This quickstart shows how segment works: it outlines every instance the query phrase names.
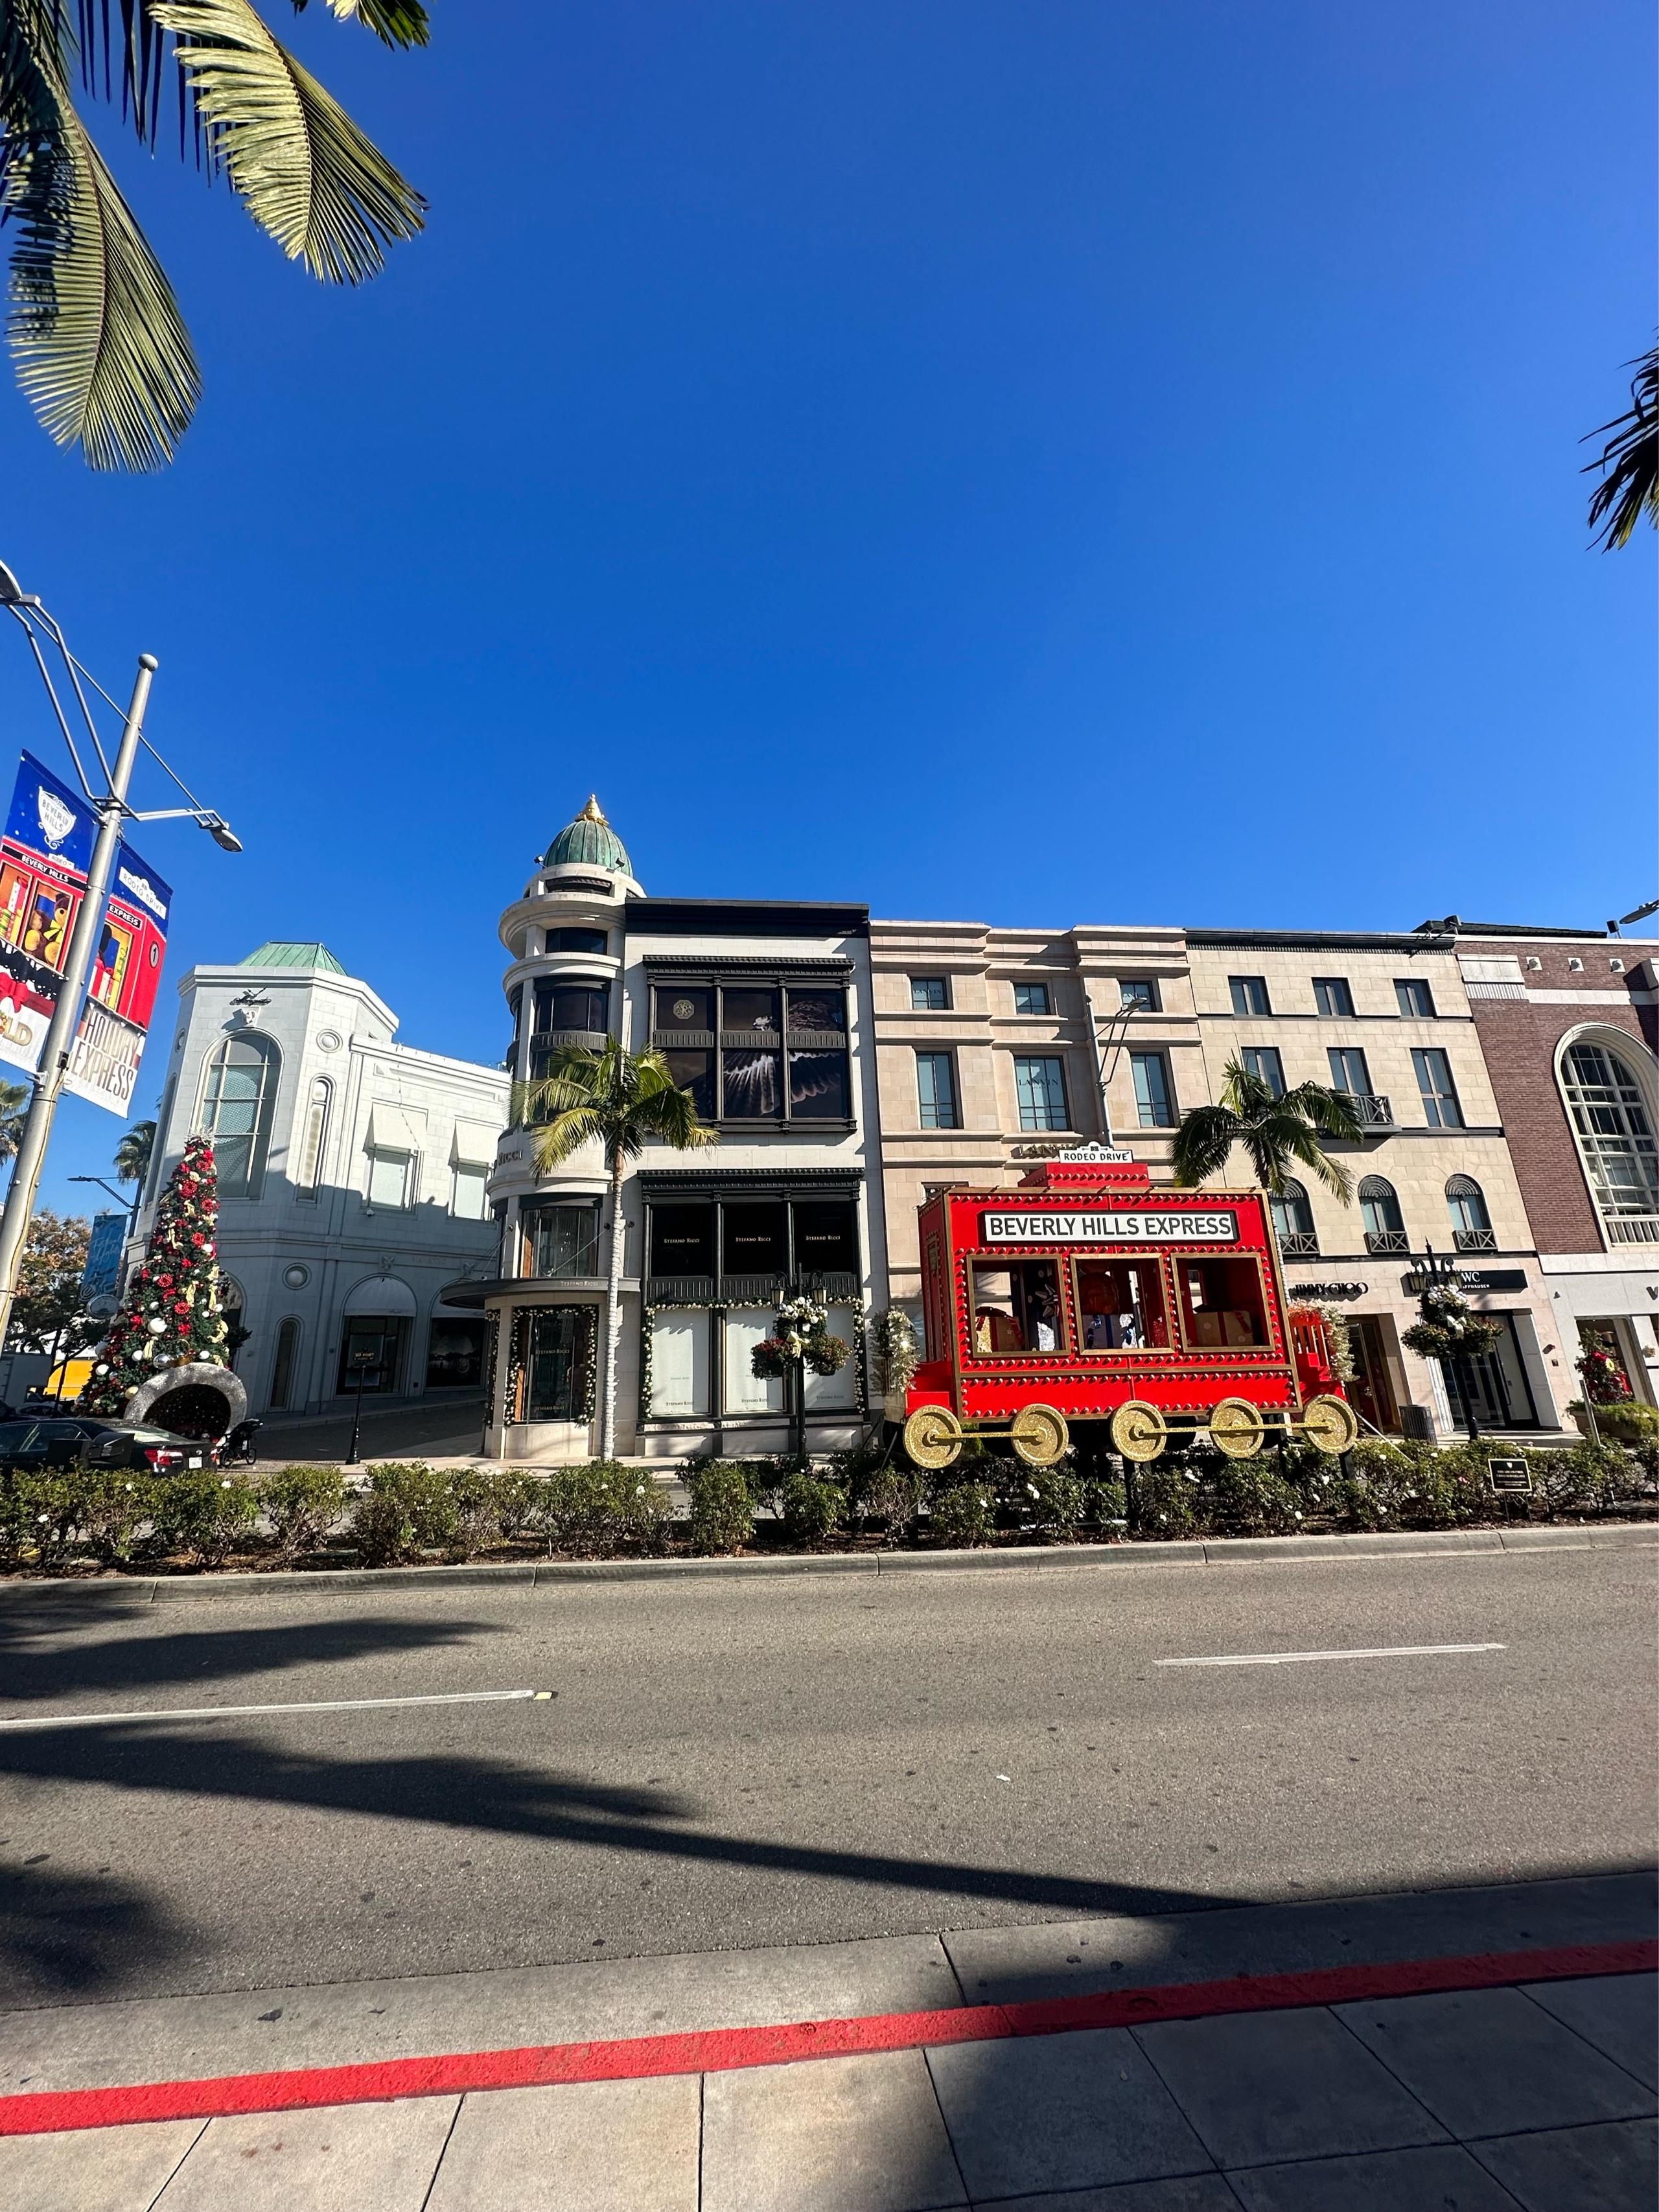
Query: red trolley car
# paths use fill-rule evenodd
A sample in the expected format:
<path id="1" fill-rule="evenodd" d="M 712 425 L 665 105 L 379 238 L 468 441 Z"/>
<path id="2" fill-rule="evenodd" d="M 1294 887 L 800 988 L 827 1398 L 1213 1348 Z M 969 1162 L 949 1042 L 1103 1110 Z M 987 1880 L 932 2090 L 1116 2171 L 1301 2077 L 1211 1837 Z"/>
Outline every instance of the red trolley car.
<path id="1" fill-rule="evenodd" d="M 1325 1453 L 1340 1455 L 1355 1442 L 1358 1425 L 1331 1370 L 1328 1346 L 1317 1313 L 1287 1309 L 1271 1219 L 1261 1192 L 1152 1191 L 1146 1166 L 1094 1145 L 1037 1166 L 1014 1192 L 945 1188 L 921 1206 L 919 1220 L 927 1352 L 905 1394 L 904 1443 L 917 1465 L 944 1468 L 961 1453 L 963 1423 L 1007 1436 L 1029 1465 L 1050 1466 L 1066 1451 L 1073 1422 L 1106 1422 L 1113 1448 L 1130 1461 L 1153 1461 L 1171 1437 L 1204 1431 L 1224 1454 L 1245 1458 L 1261 1449 L 1269 1419 L 1291 1425 Z"/>

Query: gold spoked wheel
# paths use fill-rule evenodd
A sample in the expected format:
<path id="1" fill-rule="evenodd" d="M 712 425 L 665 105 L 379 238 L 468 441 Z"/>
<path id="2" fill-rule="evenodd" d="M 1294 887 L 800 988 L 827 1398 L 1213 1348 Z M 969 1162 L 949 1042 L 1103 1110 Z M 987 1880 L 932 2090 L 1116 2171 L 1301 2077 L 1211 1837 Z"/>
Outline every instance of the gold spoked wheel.
<path id="1" fill-rule="evenodd" d="M 938 1470 L 951 1465 L 962 1449 L 962 1428 L 955 1413 L 946 1407 L 926 1407 L 912 1413 L 904 1425 L 903 1439 L 906 1450 L 915 1465 L 927 1470 Z"/>
<path id="2" fill-rule="evenodd" d="M 1308 1440 L 1324 1453 L 1336 1457 L 1352 1449 L 1358 1436 L 1358 1422 L 1347 1401 L 1326 1394 L 1311 1398 L 1304 1407 L 1302 1425 Z"/>
<path id="3" fill-rule="evenodd" d="M 1031 1405 L 1021 1409 L 1011 1427 L 1011 1438 L 1016 1453 L 1026 1464 L 1037 1468 L 1048 1468 L 1058 1462 L 1070 1443 L 1067 1425 L 1059 1412 L 1043 1405 Z"/>
<path id="4" fill-rule="evenodd" d="M 1149 1462 L 1162 1455 L 1169 1432 L 1164 1415 L 1158 1407 L 1147 1402 L 1130 1400 L 1118 1408 L 1110 1421 L 1110 1434 L 1115 1449 L 1125 1458 L 1136 1462 Z"/>
<path id="5" fill-rule="evenodd" d="M 1216 1449 L 1230 1458 L 1243 1459 L 1256 1455 L 1262 1448 L 1265 1425 L 1260 1409 L 1250 1402 L 1237 1397 L 1222 1400 L 1211 1412 L 1208 1425 L 1211 1439 Z"/>

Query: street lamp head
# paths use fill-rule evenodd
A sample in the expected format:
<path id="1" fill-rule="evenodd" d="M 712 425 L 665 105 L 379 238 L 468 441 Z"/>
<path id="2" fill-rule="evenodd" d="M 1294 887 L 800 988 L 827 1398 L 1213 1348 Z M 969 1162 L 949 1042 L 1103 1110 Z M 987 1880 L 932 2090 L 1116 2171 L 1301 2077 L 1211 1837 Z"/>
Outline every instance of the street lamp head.
<path id="1" fill-rule="evenodd" d="M 13 605 L 21 602 L 25 595 L 13 573 L 3 562 L 0 562 L 0 605 Z"/>
<path id="2" fill-rule="evenodd" d="M 240 841 L 221 817 L 212 813 L 204 813 L 197 817 L 200 826 L 206 830 L 216 845 L 229 854 L 240 854 L 244 848 Z"/>

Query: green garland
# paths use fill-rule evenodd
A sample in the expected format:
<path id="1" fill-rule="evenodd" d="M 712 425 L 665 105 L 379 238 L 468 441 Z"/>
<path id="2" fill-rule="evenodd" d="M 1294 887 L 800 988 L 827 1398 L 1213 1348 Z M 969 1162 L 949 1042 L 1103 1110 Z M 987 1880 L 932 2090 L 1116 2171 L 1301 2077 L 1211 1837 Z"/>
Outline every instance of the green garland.
<path id="1" fill-rule="evenodd" d="M 650 1419 L 653 1382 L 654 1321 L 656 1314 L 652 1307 L 642 1307 L 641 1320 L 641 1337 L 638 1418 L 642 1422 Z"/>

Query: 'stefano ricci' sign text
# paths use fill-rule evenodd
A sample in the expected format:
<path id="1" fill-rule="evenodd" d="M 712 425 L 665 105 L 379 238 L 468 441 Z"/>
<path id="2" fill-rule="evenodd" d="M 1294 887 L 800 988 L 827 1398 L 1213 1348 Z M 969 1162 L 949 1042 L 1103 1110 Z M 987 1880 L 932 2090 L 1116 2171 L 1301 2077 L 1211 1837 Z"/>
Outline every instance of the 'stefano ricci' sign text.
<path id="1" fill-rule="evenodd" d="M 987 1243 L 1153 1243 L 1200 1242 L 1230 1243 L 1237 1242 L 1237 1218 L 1232 1211 L 1152 1211 L 1070 1212 L 1046 1209 L 1034 1212 L 988 1212 L 981 1216 L 981 1235 Z"/>

